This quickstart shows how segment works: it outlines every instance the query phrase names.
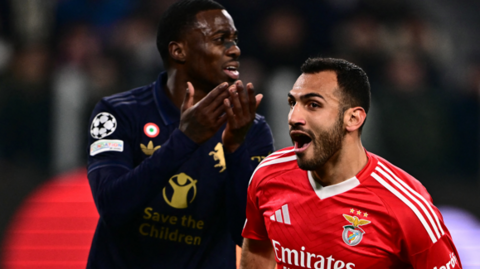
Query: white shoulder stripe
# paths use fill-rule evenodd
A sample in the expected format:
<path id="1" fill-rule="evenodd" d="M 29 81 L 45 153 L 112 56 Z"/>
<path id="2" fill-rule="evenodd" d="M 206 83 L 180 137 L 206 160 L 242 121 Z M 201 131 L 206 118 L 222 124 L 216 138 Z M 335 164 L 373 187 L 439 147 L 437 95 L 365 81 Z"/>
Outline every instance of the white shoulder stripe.
<path id="1" fill-rule="evenodd" d="M 293 148 L 288 150 L 283 150 L 274 152 L 268 156 L 266 157 L 268 158 L 277 156 L 283 154 L 291 152 L 293 152 Z"/>
<path id="2" fill-rule="evenodd" d="M 269 155 L 263 160 L 260 162 L 259 166 L 265 163 L 275 159 L 279 158 L 283 155 L 287 153 L 293 152 L 293 149 L 289 149 L 291 150 L 287 150 L 279 151 L 275 152 Z"/>
<path id="3" fill-rule="evenodd" d="M 290 156 L 281 158 L 272 158 L 268 160 L 267 159 L 267 158 L 258 165 L 252 175 L 248 184 L 249 186 L 256 172 L 262 167 L 274 164 L 282 163 L 291 161 L 296 160 L 296 155 L 294 155 Z"/>
<path id="4" fill-rule="evenodd" d="M 388 174 L 379 167 L 376 167 L 377 172 L 378 171 L 386 178 L 405 194 L 419 206 L 427 217 L 430 223 L 430 225 L 434 230 L 437 237 L 439 238 L 441 237 L 439 233 L 439 231 L 429 212 L 428 212 L 423 204 L 410 193 L 412 192 L 416 192 L 412 189 L 411 188 L 411 192 L 407 192 L 407 190 L 401 185 L 396 181 Z M 404 182 L 403 183 L 406 185 Z"/>
<path id="5" fill-rule="evenodd" d="M 371 175 L 381 184 L 395 195 L 407 205 L 416 215 L 426 230 L 431 239 L 433 243 L 437 243 L 437 239 L 433 233 L 430 227 L 423 216 L 418 210 L 405 196 L 400 193 L 393 187 L 377 174 L 374 171 Z"/>
<path id="6" fill-rule="evenodd" d="M 442 236 L 444 235 L 444 231 L 437 215 L 434 211 L 430 204 L 424 197 L 414 190 L 407 184 L 402 180 L 396 176 L 393 172 L 380 162 L 379 161 L 379 165 L 386 171 L 401 184 L 411 193 L 412 193 L 421 200 L 423 201 L 423 202 L 427 207 L 429 211 L 434 218 L 437 225 L 430 219 L 430 216 L 426 211 L 422 205 L 422 208 L 426 214 L 429 218 L 432 224 L 436 231 L 438 230 L 435 228 L 438 227 Z M 437 235 L 437 236 L 441 237 L 440 236 L 437 231 Z"/>

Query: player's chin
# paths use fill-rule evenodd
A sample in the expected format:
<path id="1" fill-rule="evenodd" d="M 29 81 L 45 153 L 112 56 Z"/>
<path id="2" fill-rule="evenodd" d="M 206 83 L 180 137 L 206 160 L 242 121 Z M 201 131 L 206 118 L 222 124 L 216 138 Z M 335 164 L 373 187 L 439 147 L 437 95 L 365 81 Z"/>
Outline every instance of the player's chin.
<path id="1" fill-rule="evenodd" d="M 306 171 L 310 171 L 315 170 L 316 167 L 314 163 L 310 160 L 303 159 L 299 159 L 297 155 L 297 163 L 299 168 Z"/>

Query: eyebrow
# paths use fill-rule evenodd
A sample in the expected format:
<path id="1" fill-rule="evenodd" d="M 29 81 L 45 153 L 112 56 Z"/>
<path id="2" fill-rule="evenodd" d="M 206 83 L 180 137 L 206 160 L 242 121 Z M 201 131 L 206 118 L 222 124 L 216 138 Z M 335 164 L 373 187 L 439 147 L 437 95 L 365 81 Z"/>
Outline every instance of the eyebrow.
<path id="1" fill-rule="evenodd" d="M 325 98 L 321 95 L 317 93 L 308 93 L 299 97 L 301 98 L 299 99 L 309 99 L 307 98 L 317 97 L 325 100 Z M 296 99 L 295 98 L 292 94 L 288 93 L 288 97 L 292 99 Z"/>
<path id="2" fill-rule="evenodd" d="M 231 34 L 232 32 L 232 31 L 225 29 L 222 29 L 218 30 L 211 35 L 221 34 L 219 33 L 224 34 Z M 233 31 L 233 35 L 236 36 L 238 36 L 238 30 L 234 30 L 236 31 Z"/>

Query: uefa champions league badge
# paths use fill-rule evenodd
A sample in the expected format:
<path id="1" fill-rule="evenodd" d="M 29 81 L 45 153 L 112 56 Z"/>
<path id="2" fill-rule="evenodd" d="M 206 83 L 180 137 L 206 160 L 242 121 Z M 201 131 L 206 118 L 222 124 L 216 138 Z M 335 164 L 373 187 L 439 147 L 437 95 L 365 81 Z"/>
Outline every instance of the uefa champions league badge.
<path id="1" fill-rule="evenodd" d="M 96 115 L 92 121 L 91 127 L 90 130 L 91 136 L 96 139 L 101 139 L 110 135 L 114 132 L 117 126 L 117 122 L 115 118 L 112 114 L 105 112 L 101 112 Z"/>
<path id="2" fill-rule="evenodd" d="M 353 225 L 349 225 L 343 226 L 344 229 L 342 235 L 343 240 L 347 245 L 351 246 L 355 246 L 359 244 L 362 240 L 365 233 L 365 231 L 361 228 L 358 226 L 366 225 L 372 222 L 364 219 L 360 219 L 356 216 L 352 216 L 344 214 L 343 215 L 347 221 L 351 223 Z M 357 210 L 357 214 L 361 215 L 361 212 Z M 363 216 L 367 216 L 366 212 Z M 353 210 L 352 208 L 351 213 Z"/>
<path id="3" fill-rule="evenodd" d="M 159 126 L 154 123 L 146 123 L 144 127 L 144 132 L 147 137 L 153 138 L 157 137 L 160 132 Z"/>

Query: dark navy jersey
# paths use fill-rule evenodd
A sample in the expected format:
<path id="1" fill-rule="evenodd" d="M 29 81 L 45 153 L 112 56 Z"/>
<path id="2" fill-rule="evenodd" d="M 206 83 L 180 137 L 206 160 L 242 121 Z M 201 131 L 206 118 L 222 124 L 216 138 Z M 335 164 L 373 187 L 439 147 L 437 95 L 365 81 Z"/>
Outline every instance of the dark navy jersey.
<path id="1" fill-rule="evenodd" d="M 262 116 L 257 115 L 244 143 L 233 153 L 225 155 L 221 138 L 224 127 L 205 143 L 197 145 L 178 129 L 180 112 L 166 96 L 163 87 L 168 76 L 163 72 L 158 80 L 150 85 L 104 98 L 95 107 L 90 121 L 88 175 L 93 196 L 100 215 L 89 256 L 87 268 L 235 268 L 235 242 L 239 243 L 245 218 L 246 192 L 249 179 L 254 169 L 263 158 L 273 151 L 273 141 L 270 129 Z"/>

